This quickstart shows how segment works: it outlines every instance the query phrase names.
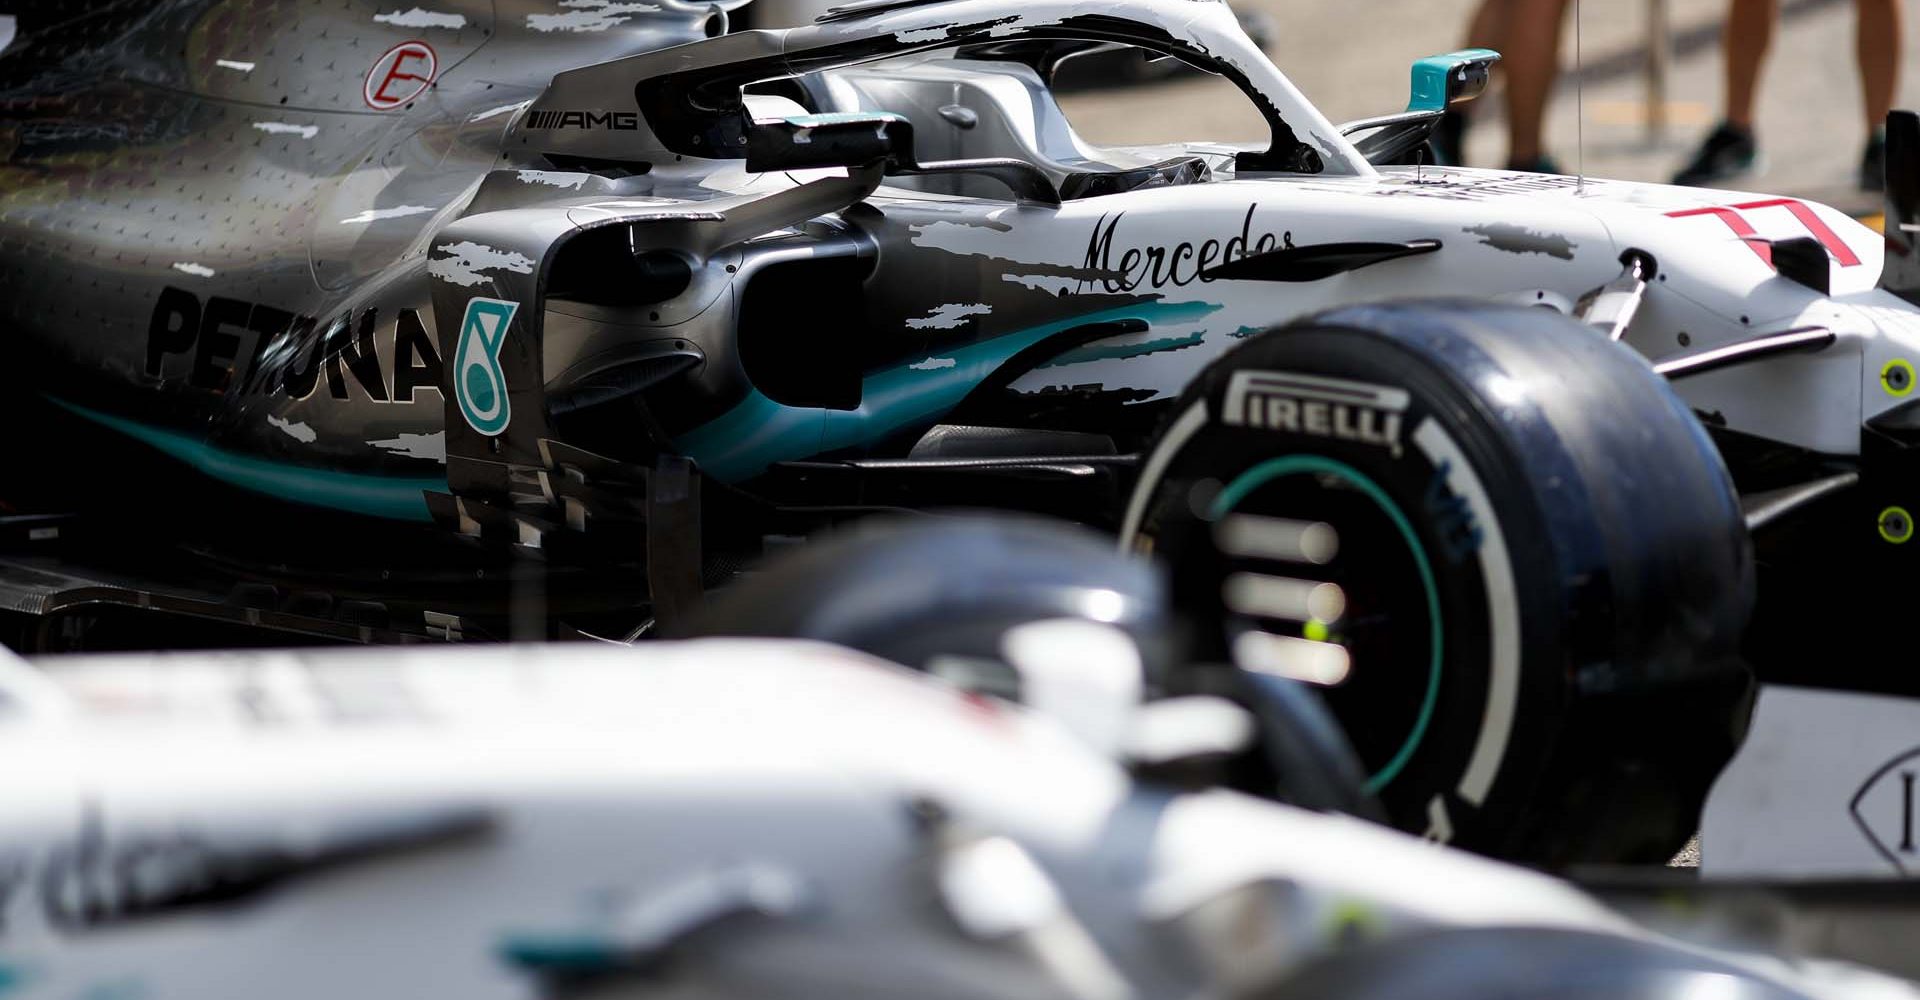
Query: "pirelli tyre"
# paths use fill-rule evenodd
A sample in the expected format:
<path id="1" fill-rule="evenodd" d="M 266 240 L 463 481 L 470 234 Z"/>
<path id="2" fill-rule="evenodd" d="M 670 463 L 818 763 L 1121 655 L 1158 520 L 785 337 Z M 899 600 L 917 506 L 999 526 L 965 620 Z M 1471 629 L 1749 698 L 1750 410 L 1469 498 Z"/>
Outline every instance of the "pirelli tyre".
<path id="1" fill-rule="evenodd" d="M 1122 546 L 1163 557 L 1172 570 L 1176 598 L 1237 666 L 1317 683 L 1360 755 L 1367 784 L 1401 828 L 1486 853 L 1542 863 L 1666 860 L 1693 833 L 1707 786 L 1731 752 L 1743 719 L 1746 672 L 1734 653 L 1752 601 L 1752 559 L 1737 498 L 1716 450 L 1689 410 L 1639 356 L 1555 311 L 1467 302 L 1413 302 L 1339 309 L 1254 336 L 1204 370 L 1176 405 L 1144 463 L 1122 525 Z"/>

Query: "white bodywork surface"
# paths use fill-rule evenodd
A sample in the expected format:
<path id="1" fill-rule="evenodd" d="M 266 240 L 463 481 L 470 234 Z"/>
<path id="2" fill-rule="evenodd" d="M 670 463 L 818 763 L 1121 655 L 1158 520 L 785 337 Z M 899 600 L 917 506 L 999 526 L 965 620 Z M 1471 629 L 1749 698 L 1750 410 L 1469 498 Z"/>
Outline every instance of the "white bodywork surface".
<path id="1" fill-rule="evenodd" d="M 1836 345 L 1816 354 L 1783 356 L 1689 379 L 1675 387 L 1692 407 L 1736 429 L 1830 454 L 1858 454 L 1861 422 L 1906 400 L 1879 383 L 1886 362 L 1920 355 L 1920 321 L 1907 304 L 1876 288 L 1884 249 L 1881 237 L 1833 208 L 1798 200 L 1723 212 L 1724 206 L 1780 202 L 1757 195 L 1619 182 L 1476 170 L 1391 168 L 1374 177 L 1262 177 L 1188 187 L 1172 198 L 1163 188 L 1068 203 L 1057 209 L 1010 206 L 992 217 L 1005 228 L 957 224 L 925 227 L 915 242 L 960 256 L 991 258 L 1016 282 L 1021 263 L 1032 266 L 1036 285 L 1070 293 L 1089 290 L 1083 278 L 1045 276 L 1062 268 L 1131 268 L 1128 284 L 1104 290 L 1159 293 L 1166 308 L 1191 303 L 1199 312 L 1185 335 L 1199 339 L 1198 349 L 1050 365 L 1014 381 L 1015 390 L 1036 391 L 1089 383 L 1176 395 L 1200 368 L 1245 336 L 1306 312 L 1359 302 L 1467 296 L 1569 309 L 1574 298 L 1620 274 L 1620 254 L 1630 246 L 1653 254 L 1661 271 L 1624 339 L 1652 361 L 1681 356 L 1784 330 L 1820 325 L 1840 334 Z M 1194 276 L 1239 245 L 1257 247 L 1441 239 L 1442 253 L 1383 264 L 1309 283 L 1207 282 Z M 1765 239 L 1807 236 L 1806 218 L 1816 219 L 1851 264 L 1834 263 L 1830 297 L 1781 277 L 1725 219 L 1730 211 Z M 1139 341 L 1182 334 L 1173 323 L 1161 323 Z"/>
<path id="2" fill-rule="evenodd" d="M 1920 789 L 1920 700 L 1782 686 L 1763 686 L 1748 735 L 1740 751 L 1719 778 L 1707 802 L 1702 831 L 1701 871 L 1709 877 L 1759 877 L 1793 879 L 1911 878 L 1920 874 Z"/>
<path id="3" fill-rule="evenodd" d="M 1546 926 L 1635 935 L 1628 924 L 1563 883 L 1367 825 L 1225 793 L 1171 794 L 1144 788 L 1051 721 L 834 647 L 802 643 L 703 641 L 628 649 L 592 647 L 158 655 L 0 663 L 0 758 L 10 762 L 0 802 L 0 984 L 13 996 L 522 998 L 548 992 L 554 968 L 611 970 L 609 994 L 740 996 L 1090 997 L 1219 995 L 1347 942 L 1443 926 Z"/>
<path id="4" fill-rule="evenodd" d="M 1043 944 L 970 938 L 939 903 L 966 908 L 965 866 L 947 864 L 961 845 L 1009 842 L 1035 861 L 1076 923 L 1133 995 L 1187 996 L 1218 978 L 1185 915 L 1238 889 L 1253 889 L 1240 928 L 1267 928 L 1230 958 L 1237 975 L 1280 969 L 1346 939 L 1434 925 L 1531 924 L 1625 931 L 1624 923 L 1564 884 L 1366 825 L 1224 793 L 1171 795 L 1144 789 L 1053 722 L 832 646 L 710 640 L 627 649 L 584 647 L 130 656 L 44 662 L 49 678 L 14 660 L 0 670 L 0 758 L 10 762 L 0 802 L 0 982 L 21 997 L 75 996 L 125 988 L 146 997 L 532 996 L 540 984 L 514 953 L 674 946 L 671 973 L 633 980 L 649 989 L 752 997 L 899 994 L 927 997 L 1074 995 L 1051 972 Z M 281 863 L 293 872 L 227 901 L 169 903 L 210 879 Z M 745 883 L 765 916 L 732 916 L 702 930 L 698 904 Z M 990 880 L 972 891 L 992 903 L 1008 895 Z"/>

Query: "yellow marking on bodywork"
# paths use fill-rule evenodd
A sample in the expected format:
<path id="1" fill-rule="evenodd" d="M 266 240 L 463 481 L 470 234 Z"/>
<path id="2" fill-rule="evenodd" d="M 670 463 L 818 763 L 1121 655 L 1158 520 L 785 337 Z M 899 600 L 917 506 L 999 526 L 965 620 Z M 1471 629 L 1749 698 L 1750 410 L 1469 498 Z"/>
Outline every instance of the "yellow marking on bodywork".
<path id="1" fill-rule="evenodd" d="M 1880 382 L 1884 391 L 1894 397 L 1903 397 L 1913 392 L 1915 381 L 1915 372 L 1911 363 L 1901 358 L 1895 358 L 1885 363 L 1880 372 Z"/>

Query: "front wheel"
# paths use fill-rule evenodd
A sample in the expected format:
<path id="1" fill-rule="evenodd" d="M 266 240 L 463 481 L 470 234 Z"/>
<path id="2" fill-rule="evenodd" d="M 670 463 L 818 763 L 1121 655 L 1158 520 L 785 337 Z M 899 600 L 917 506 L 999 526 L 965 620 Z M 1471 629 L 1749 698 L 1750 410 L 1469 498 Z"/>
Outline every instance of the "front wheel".
<path id="1" fill-rule="evenodd" d="M 1189 387 L 1144 465 L 1123 526 L 1123 544 L 1164 557 L 1173 569 L 1176 595 L 1238 667 L 1317 683 L 1362 759 L 1368 785 L 1403 829 L 1490 853 L 1536 861 L 1663 860 L 1691 834 L 1708 783 L 1730 752 L 1745 678 L 1732 654 L 1750 602 L 1752 566 L 1739 506 L 1718 455 L 1693 416 L 1639 357 L 1550 311 L 1451 302 L 1341 309 L 1257 336 L 1210 367 Z"/>

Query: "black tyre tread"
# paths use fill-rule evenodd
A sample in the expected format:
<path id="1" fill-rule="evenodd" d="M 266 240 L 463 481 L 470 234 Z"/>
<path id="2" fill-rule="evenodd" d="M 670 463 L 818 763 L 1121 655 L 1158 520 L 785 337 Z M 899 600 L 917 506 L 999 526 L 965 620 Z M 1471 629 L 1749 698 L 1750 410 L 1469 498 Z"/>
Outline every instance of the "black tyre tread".
<path id="1" fill-rule="evenodd" d="M 1536 713 L 1526 734 L 1517 723 L 1508 758 L 1531 755 L 1504 769 L 1480 825 L 1463 846 L 1534 862 L 1663 861 L 1692 833 L 1707 786 L 1733 747 L 1747 677 L 1734 651 L 1752 601 L 1753 567 L 1736 496 L 1709 438 L 1684 405 L 1638 356 L 1570 320 L 1544 310 L 1463 301 L 1430 301 L 1341 308 L 1256 336 L 1206 369 L 1172 410 L 1170 424 L 1198 398 L 1213 398 L 1233 372 L 1337 333 L 1378 353 L 1371 365 L 1289 369 L 1400 385 L 1446 417 L 1464 452 L 1502 457 L 1478 473 L 1506 524 L 1510 512 L 1519 528 L 1508 549 L 1527 609 L 1523 622 L 1523 710 Z M 1497 372 L 1526 391 L 1501 402 L 1473 379 Z"/>

